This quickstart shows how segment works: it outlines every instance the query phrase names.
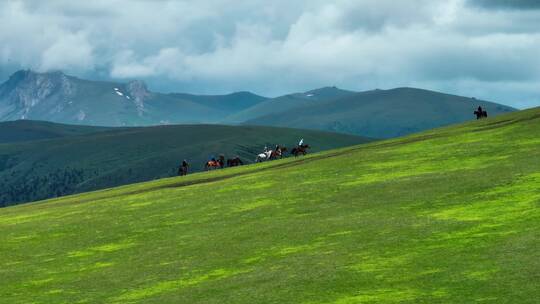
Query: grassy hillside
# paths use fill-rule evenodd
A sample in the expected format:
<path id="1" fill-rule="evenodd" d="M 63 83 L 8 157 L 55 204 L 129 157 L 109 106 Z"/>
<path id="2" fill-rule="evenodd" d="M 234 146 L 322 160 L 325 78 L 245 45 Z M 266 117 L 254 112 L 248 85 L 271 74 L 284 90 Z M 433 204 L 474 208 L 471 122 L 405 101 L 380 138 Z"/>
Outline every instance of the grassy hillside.
<path id="1" fill-rule="evenodd" d="M 0 298 L 8 303 L 369 303 L 538 303 L 540 258 L 540 109 L 535 109 L 459 126 L 431 131 L 409 137 L 326 152 L 297 160 L 291 159 L 258 165 L 163 180 L 36 203 L 0 209 L 0 278 Z"/>
<path id="2" fill-rule="evenodd" d="M 179 125 L 173 126 L 130 128 L 111 128 L 107 131 L 77 136 L 64 137 L 47 140 L 8 144 L 0 144 L 0 206 L 110 187 L 176 175 L 178 166 L 184 158 L 191 163 L 193 171 L 200 171 L 209 157 L 223 154 L 227 157 L 239 156 L 247 163 L 254 161 L 256 155 L 262 151 L 265 145 L 271 147 L 276 144 L 294 146 L 301 137 L 313 146 L 313 151 L 319 151 L 366 142 L 365 138 L 315 131 L 296 130 L 270 127 L 237 127 L 210 125 Z M 25 134 L 41 135 L 42 130 L 55 130 L 56 134 L 79 133 L 90 130 L 103 130 L 99 128 L 89 128 L 38 122 L 20 121 L 22 122 L 0 124 L 0 134 L 11 134 L 13 124 L 27 131 Z"/>
<path id="3" fill-rule="evenodd" d="M 47 139 L 88 134 L 109 130 L 112 128 L 102 127 L 84 126 L 59 124 L 47 122 L 39 121 L 17 120 L 19 121 L 0 122 L 0 144 L 5 143 L 9 143 L 27 141 Z"/>
<path id="4" fill-rule="evenodd" d="M 322 130 L 354 134 L 377 138 L 386 138 L 395 137 L 443 126 L 467 121 L 474 117 L 473 112 L 479 105 L 486 109 L 491 116 L 514 111 L 515 109 L 495 103 L 436 92 L 411 88 L 399 88 L 390 90 L 375 90 L 353 94 L 329 101 L 303 106 L 294 110 L 263 115 L 247 120 L 244 124 L 281 126 Z"/>

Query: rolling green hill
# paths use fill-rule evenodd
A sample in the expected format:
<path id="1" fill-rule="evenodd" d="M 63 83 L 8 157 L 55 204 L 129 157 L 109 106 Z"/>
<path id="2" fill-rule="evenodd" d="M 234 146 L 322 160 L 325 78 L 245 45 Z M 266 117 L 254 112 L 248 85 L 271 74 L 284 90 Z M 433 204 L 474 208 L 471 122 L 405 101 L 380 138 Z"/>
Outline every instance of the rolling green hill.
<path id="1" fill-rule="evenodd" d="M 0 299 L 8 303 L 366 303 L 538 303 L 540 261 L 540 108 L 426 132 L 402 138 L 325 152 L 296 160 L 292 159 L 156 181 L 36 203 L 0 209 Z"/>
<path id="2" fill-rule="evenodd" d="M 488 110 L 489 114 L 493 116 L 514 111 L 511 107 L 485 101 L 431 91 L 412 88 L 399 88 L 390 90 L 374 90 L 347 95 L 339 98 L 302 106 L 289 110 L 260 115 L 246 119 L 244 124 L 253 125 L 265 125 L 313 129 L 355 134 L 377 138 L 388 138 L 401 136 L 438 127 L 467 121 L 474 117 L 473 112 L 479 105 Z M 269 100 L 258 107 L 268 106 L 272 104 L 272 100 Z M 248 108 L 245 112 L 253 108 Z"/>
<path id="3" fill-rule="evenodd" d="M 304 107 L 308 108 L 317 104 L 330 101 L 338 98 L 352 95 L 356 92 L 341 89 L 334 87 L 325 87 L 323 88 L 317 89 L 301 93 L 290 94 L 270 99 L 264 102 L 261 102 L 245 109 L 231 114 L 224 119 L 223 122 L 228 123 L 240 123 L 268 115 L 288 112 L 289 113 L 294 113 L 296 109 Z"/>
<path id="4" fill-rule="evenodd" d="M 295 145 L 301 137 L 312 145 L 314 152 L 357 144 L 369 140 L 360 137 L 316 131 L 297 130 L 269 127 L 238 127 L 211 125 L 178 125 L 151 127 L 123 128 L 99 128 L 63 125 L 49 123 L 28 121 L 20 121 L 0 124 L 0 134 L 7 134 L 12 139 L 14 135 L 30 138 L 54 137 L 69 134 L 78 136 L 65 136 L 48 140 L 32 141 L 8 144 L 0 144 L 0 206 L 116 186 L 175 175 L 182 160 L 186 159 L 191 163 L 193 171 L 200 171 L 210 156 L 223 154 L 227 157 L 239 156 L 247 163 L 253 162 L 256 154 L 261 152 L 266 144 L 270 147 L 276 144 L 288 146 Z M 94 133 L 82 134 L 93 130 Z"/>
<path id="5" fill-rule="evenodd" d="M 112 128 L 102 127 L 72 125 L 68 125 L 39 121 L 19 120 L 18 121 L 0 122 L 0 144 L 35 140 L 48 139 L 63 137 L 80 135 L 94 133 L 109 130 Z"/>

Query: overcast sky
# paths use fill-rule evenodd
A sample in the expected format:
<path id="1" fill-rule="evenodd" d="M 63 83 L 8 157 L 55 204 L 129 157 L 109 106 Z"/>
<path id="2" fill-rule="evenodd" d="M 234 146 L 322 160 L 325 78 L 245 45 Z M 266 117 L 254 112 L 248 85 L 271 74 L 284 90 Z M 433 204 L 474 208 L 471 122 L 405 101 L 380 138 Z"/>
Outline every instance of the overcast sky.
<path id="1" fill-rule="evenodd" d="M 2 0 L 0 4 L 0 80 L 4 80 L 14 71 L 21 68 L 41 71 L 60 70 L 83 78 L 124 81 L 135 79 L 145 80 L 152 90 L 165 92 L 222 93 L 245 90 L 268 96 L 332 85 L 355 90 L 412 86 L 487 99 L 523 108 L 540 105 L 540 0 L 333 0 L 244 0 L 148 1 L 125 0 L 59 1 L 20 1 Z"/>

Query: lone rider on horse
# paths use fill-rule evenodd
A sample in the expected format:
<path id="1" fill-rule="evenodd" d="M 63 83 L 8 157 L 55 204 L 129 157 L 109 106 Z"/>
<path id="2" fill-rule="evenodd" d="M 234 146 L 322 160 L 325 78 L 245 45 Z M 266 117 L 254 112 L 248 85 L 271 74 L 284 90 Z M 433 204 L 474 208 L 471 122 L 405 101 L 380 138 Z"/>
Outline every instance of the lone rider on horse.
<path id="1" fill-rule="evenodd" d="M 475 116 L 476 114 L 477 119 L 487 118 L 488 116 L 487 111 L 485 111 L 480 105 L 476 111 L 474 111 Z"/>
<path id="2" fill-rule="evenodd" d="M 178 175 L 180 176 L 184 176 L 188 174 L 189 166 L 189 164 L 186 159 L 184 159 L 178 171 Z"/>
<path id="3" fill-rule="evenodd" d="M 311 148 L 310 147 L 308 144 L 304 144 L 304 139 L 302 138 L 299 142 L 297 147 L 293 148 L 291 151 L 291 152 L 295 157 L 301 154 L 304 155 L 308 154 L 307 153 L 307 149 Z"/>

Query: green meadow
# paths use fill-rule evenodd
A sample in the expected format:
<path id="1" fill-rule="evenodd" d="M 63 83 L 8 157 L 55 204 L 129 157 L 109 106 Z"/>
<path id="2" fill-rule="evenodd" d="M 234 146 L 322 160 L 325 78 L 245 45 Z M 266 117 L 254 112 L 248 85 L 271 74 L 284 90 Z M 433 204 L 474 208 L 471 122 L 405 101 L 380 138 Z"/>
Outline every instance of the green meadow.
<path id="1" fill-rule="evenodd" d="M 196 174 L 182 178 L 172 178 L 0 209 L 0 303 L 307 303 L 538 303 L 540 296 L 540 109 L 533 109 L 395 139 L 250 166 Z"/>

